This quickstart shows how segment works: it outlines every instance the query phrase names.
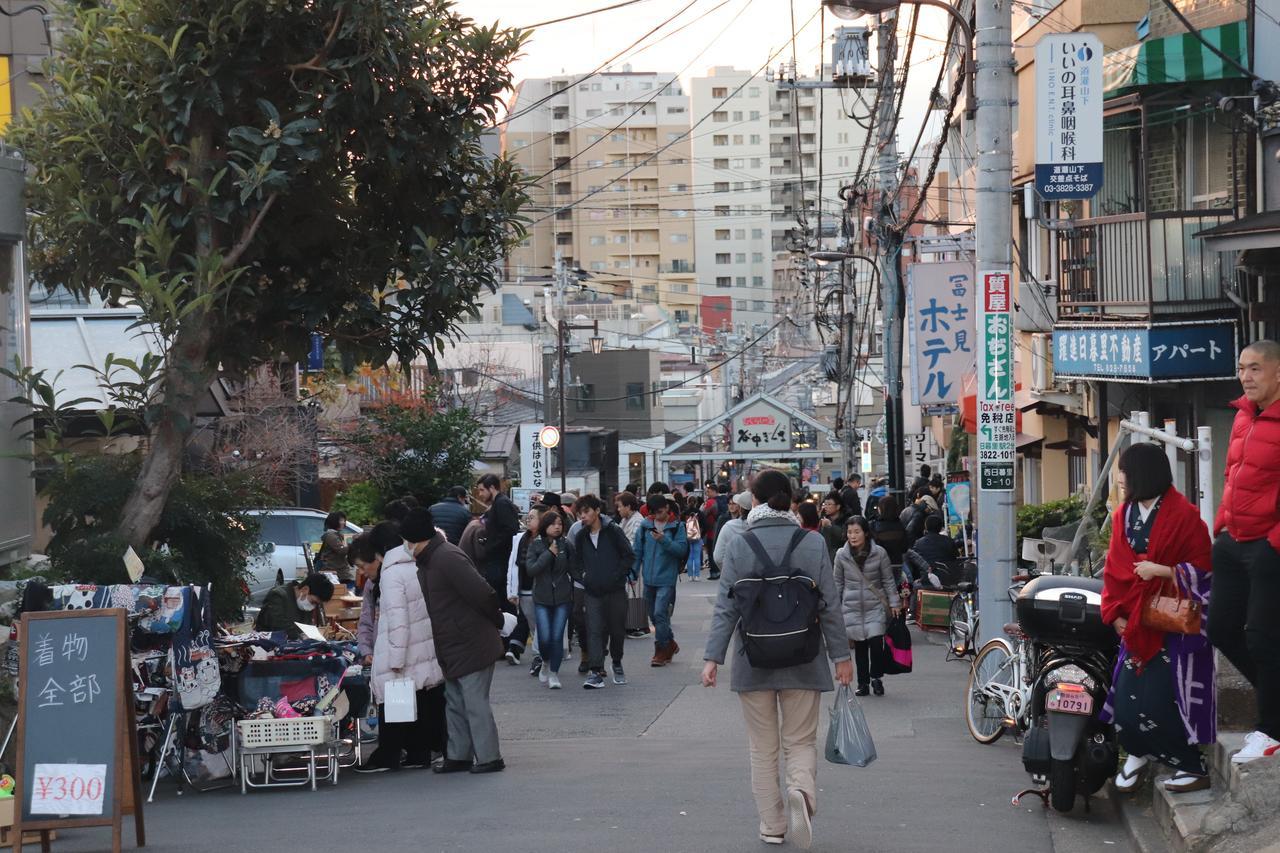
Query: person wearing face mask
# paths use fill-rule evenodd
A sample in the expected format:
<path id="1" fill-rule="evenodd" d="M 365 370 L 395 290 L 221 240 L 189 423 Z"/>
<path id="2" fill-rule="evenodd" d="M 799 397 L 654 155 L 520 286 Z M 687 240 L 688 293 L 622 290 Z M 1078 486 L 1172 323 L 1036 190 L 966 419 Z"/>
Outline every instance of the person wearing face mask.
<path id="1" fill-rule="evenodd" d="M 321 628 L 324 624 L 323 604 L 331 599 L 333 592 L 333 584 L 321 574 L 310 574 L 305 578 L 275 587 L 269 591 L 255 620 L 255 630 L 261 632 L 284 631 L 290 639 L 299 639 L 303 634 L 297 623 L 316 625 Z"/>

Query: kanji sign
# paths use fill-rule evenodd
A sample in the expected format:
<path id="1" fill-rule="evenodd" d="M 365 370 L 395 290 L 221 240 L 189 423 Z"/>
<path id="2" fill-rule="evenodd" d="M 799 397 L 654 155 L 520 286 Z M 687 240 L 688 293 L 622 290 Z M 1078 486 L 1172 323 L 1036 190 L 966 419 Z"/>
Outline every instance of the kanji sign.
<path id="1" fill-rule="evenodd" d="M 551 451 L 544 447 L 540 439 L 540 434 L 544 427 L 544 424 L 522 424 L 519 429 L 521 464 L 521 487 L 540 491 L 546 487 L 551 463 Z"/>
<path id="2" fill-rule="evenodd" d="M 1058 329 L 1053 332 L 1055 375 L 1065 378 L 1104 379 L 1119 382 L 1161 382 L 1224 379 L 1235 375 L 1237 345 L 1235 323 L 1220 323 L 1204 324 L 1176 324 L 1151 326 L 1092 326 L 1088 328 Z"/>
<path id="3" fill-rule="evenodd" d="M 913 263 L 910 268 L 907 294 L 908 346 L 910 354 L 911 400 L 914 405 L 934 405 L 958 402 L 961 396 L 960 377 L 971 369 L 974 363 L 973 265 L 965 262 Z"/>
<path id="4" fill-rule="evenodd" d="M 977 403 L 979 488 L 992 491 L 1013 491 L 1014 475 L 1016 452 L 1016 414 L 1013 393 L 1014 356 L 1012 334 L 1012 307 L 1013 279 L 1009 271 L 985 271 L 980 274 L 979 352 L 983 355 L 978 367 L 978 396 Z"/>
<path id="5" fill-rule="evenodd" d="M 1103 47 L 1097 36 L 1086 33 L 1045 34 L 1037 43 L 1035 53 L 1036 89 L 1036 150 L 1035 183 L 1037 191 L 1047 200 L 1091 198 L 1101 190 L 1103 179 Z"/>
<path id="6" fill-rule="evenodd" d="M 762 400 L 747 407 L 733 416 L 730 430 L 732 447 L 735 452 L 759 450 L 770 451 L 784 451 L 792 449 L 790 415 L 779 408 Z"/>

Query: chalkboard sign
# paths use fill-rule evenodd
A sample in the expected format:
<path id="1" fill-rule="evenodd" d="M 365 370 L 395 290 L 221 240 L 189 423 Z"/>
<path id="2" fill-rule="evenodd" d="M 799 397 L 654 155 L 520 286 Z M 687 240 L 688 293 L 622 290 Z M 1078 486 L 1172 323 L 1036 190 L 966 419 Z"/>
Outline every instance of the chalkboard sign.
<path id="1" fill-rule="evenodd" d="M 82 610 L 78 611 L 23 614 L 20 630 L 20 656 L 17 796 L 19 800 L 14 829 L 15 851 L 20 850 L 23 831 L 78 826 L 113 825 L 113 850 L 119 851 L 123 814 L 134 813 L 138 846 L 144 843 L 132 686 L 126 670 L 126 615 L 123 609 Z"/>

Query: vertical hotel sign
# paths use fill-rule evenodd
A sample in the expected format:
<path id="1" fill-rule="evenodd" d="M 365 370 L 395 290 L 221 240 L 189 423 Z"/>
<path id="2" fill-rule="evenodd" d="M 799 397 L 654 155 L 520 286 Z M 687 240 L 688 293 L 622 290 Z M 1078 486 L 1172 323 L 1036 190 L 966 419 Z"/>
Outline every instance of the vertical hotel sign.
<path id="1" fill-rule="evenodd" d="M 1035 47 L 1036 98 L 1035 183 L 1038 193 L 1047 201 L 1091 198 L 1102 189 L 1103 177 L 1103 47 L 1097 36 L 1085 32 L 1044 35 Z"/>
<path id="2" fill-rule="evenodd" d="M 989 491 L 1013 491 L 1014 485 L 1016 438 L 1016 416 L 1013 389 L 1014 355 L 1012 337 L 1012 275 L 1007 271 L 985 271 L 980 274 L 981 303 L 978 408 L 978 448 L 979 488 Z"/>

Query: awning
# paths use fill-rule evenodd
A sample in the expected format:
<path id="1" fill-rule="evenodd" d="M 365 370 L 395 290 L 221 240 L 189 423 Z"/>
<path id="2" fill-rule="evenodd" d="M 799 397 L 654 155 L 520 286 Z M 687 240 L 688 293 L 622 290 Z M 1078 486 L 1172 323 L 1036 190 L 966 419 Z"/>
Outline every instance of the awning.
<path id="1" fill-rule="evenodd" d="M 1245 76 L 1210 50 L 1195 36 L 1188 32 L 1163 38 L 1148 40 L 1108 54 L 1104 57 L 1104 95 L 1109 98 L 1141 86 L 1160 85 L 1239 78 Z M 1248 67 L 1248 41 L 1246 20 L 1236 22 L 1200 31 L 1205 39 L 1244 67 Z"/>
<path id="2" fill-rule="evenodd" d="M 1232 220 L 1196 233 L 1193 237 L 1202 239 L 1206 250 L 1222 252 L 1280 248 L 1280 211 L 1267 211 Z"/>

